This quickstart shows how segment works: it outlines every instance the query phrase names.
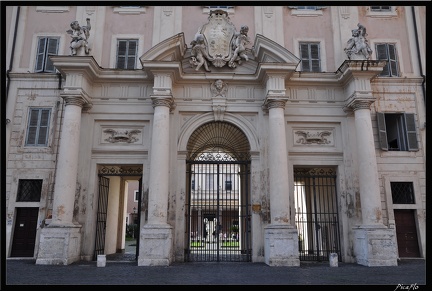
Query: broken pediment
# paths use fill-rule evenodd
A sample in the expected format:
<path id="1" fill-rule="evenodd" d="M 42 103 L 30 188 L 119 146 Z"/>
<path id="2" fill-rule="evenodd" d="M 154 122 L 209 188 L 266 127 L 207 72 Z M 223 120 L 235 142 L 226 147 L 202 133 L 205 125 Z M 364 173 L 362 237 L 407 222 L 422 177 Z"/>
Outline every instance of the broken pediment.
<path id="1" fill-rule="evenodd" d="M 263 35 L 257 34 L 253 44 L 252 44 L 248 35 L 248 25 L 242 25 L 239 33 L 231 22 L 226 12 L 222 10 L 215 10 L 210 12 L 208 22 L 200 27 L 190 43 L 191 47 L 187 47 L 184 34 L 180 33 L 161 42 L 153 47 L 140 57 L 141 62 L 144 70 L 149 72 L 153 69 L 158 68 L 163 64 L 163 68 L 168 68 L 175 69 L 178 77 L 184 73 L 189 74 L 198 72 L 202 73 L 206 72 L 211 73 L 229 73 L 239 75 L 250 75 L 261 74 L 259 67 L 261 63 L 270 64 L 277 64 L 279 69 L 282 63 L 285 70 L 294 71 L 300 62 L 299 58 L 282 46 Z"/>

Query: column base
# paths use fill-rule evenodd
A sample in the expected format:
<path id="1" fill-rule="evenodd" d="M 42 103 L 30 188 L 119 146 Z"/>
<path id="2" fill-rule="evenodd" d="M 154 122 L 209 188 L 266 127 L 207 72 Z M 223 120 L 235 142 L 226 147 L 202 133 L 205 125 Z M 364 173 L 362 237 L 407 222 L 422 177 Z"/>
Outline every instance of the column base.
<path id="1" fill-rule="evenodd" d="M 166 224 L 148 225 L 147 223 L 142 229 L 140 234 L 139 251 L 138 262 L 138 266 L 169 266 L 173 259 L 173 255 L 172 251 L 173 247 L 172 228 L 170 225 Z"/>
<path id="2" fill-rule="evenodd" d="M 66 225 L 68 226 L 56 225 L 54 226 L 50 225 L 43 228 L 41 231 L 39 247 L 36 263 L 38 265 L 67 265 L 80 260 L 81 232 L 80 234 L 81 225 Z"/>
<path id="3" fill-rule="evenodd" d="M 355 238 L 354 243 L 354 251 L 357 264 L 371 267 L 374 266 L 397 266 L 397 253 L 396 234 L 395 229 L 390 229 L 384 226 L 370 226 L 364 225 L 353 229 Z"/>
<path id="4" fill-rule="evenodd" d="M 297 230 L 294 226 L 288 225 L 270 225 L 265 228 L 265 243 L 264 247 L 265 263 L 270 266 L 300 266 L 299 254 L 298 245 L 298 234 Z"/>

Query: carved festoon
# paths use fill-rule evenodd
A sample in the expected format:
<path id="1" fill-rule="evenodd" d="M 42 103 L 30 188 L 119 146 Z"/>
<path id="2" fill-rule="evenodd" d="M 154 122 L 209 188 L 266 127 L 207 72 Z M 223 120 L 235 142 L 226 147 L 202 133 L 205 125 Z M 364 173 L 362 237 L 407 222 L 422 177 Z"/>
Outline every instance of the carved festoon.
<path id="1" fill-rule="evenodd" d="M 347 55 L 348 59 L 353 60 L 366 60 L 370 58 L 372 51 L 366 38 L 367 35 L 365 27 L 358 22 L 357 28 L 352 30 L 352 37 L 348 41 L 346 46 L 344 50 Z"/>
<path id="2" fill-rule="evenodd" d="M 116 143 L 121 142 L 132 143 L 137 141 L 139 139 L 134 136 L 142 132 L 139 130 L 121 130 L 107 129 L 102 132 L 112 135 L 105 139 L 105 141 L 112 143 Z"/>
<path id="3" fill-rule="evenodd" d="M 78 50 L 80 49 L 84 49 L 85 53 L 85 54 L 89 54 L 90 50 L 88 43 L 88 40 L 90 36 L 90 32 L 91 28 L 90 20 L 88 17 L 86 20 L 86 25 L 84 26 L 80 26 L 77 20 L 73 21 L 72 21 L 70 25 L 71 29 L 67 30 L 67 33 L 70 34 L 72 39 L 70 44 L 71 54 L 72 56 L 77 55 Z"/>
<path id="4" fill-rule="evenodd" d="M 319 131 L 315 132 L 303 131 L 296 131 L 295 133 L 301 137 L 295 142 L 302 144 L 329 144 L 330 142 L 326 137 L 331 135 L 331 131 Z"/>
<path id="5" fill-rule="evenodd" d="M 206 71 L 210 71 L 209 66 L 210 64 L 218 68 L 227 65 L 234 69 L 244 61 L 248 60 L 246 45 L 251 42 L 247 34 L 249 29 L 245 24 L 241 27 L 240 32 L 237 32 L 235 27 L 231 22 L 226 11 L 220 10 L 213 10 L 210 14 L 208 23 L 199 28 L 191 44 L 192 46 L 191 53 L 192 57 L 190 61 L 191 66 L 198 70 L 203 66 Z"/>

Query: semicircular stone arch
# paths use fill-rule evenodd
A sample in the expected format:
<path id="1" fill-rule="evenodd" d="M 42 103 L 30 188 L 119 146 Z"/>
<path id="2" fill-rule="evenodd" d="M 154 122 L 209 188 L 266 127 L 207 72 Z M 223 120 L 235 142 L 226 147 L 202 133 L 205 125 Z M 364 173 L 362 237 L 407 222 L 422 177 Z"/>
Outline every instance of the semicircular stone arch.
<path id="1" fill-rule="evenodd" d="M 200 125 L 191 135 L 188 141 L 187 148 L 187 160 L 194 160 L 204 153 L 226 153 L 236 160 L 250 160 L 250 145 L 247 137 L 239 127 L 229 122 L 223 121 L 211 121 Z"/>
<path id="2" fill-rule="evenodd" d="M 229 113 L 225 113 L 223 122 L 231 123 L 240 129 L 248 141 L 249 145 L 249 150 L 252 155 L 259 154 L 259 144 L 256 129 L 251 122 L 247 119 L 241 116 L 236 115 Z M 201 126 L 207 123 L 215 122 L 214 113 L 208 113 L 193 117 L 183 124 L 181 132 L 179 136 L 178 143 L 178 152 L 187 152 L 187 148 L 190 141 L 189 139 L 196 130 Z"/>

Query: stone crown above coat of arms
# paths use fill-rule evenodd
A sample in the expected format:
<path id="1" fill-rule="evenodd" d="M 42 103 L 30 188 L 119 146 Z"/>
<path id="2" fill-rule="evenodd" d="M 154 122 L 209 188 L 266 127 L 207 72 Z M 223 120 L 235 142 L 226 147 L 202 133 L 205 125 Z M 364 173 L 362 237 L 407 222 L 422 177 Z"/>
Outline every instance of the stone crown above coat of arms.
<path id="1" fill-rule="evenodd" d="M 245 46 L 251 42 L 247 34 L 249 29 L 245 24 L 241 27 L 240 32 L 237 32 L 235 27 L 231 22 L 226 11 L 222 10 L 211 10 L 208 23 L 199 28 L 191 44 L 192 46 L 191 53 L 192 57 L 190 61 L 191 66 L 198 70 L 203 67 L 206 71 L 210 71 L 209 64 L 219 68 L 227 65 L 231 68 L 235 68 L 243 62 L 249 59 Z"/>

